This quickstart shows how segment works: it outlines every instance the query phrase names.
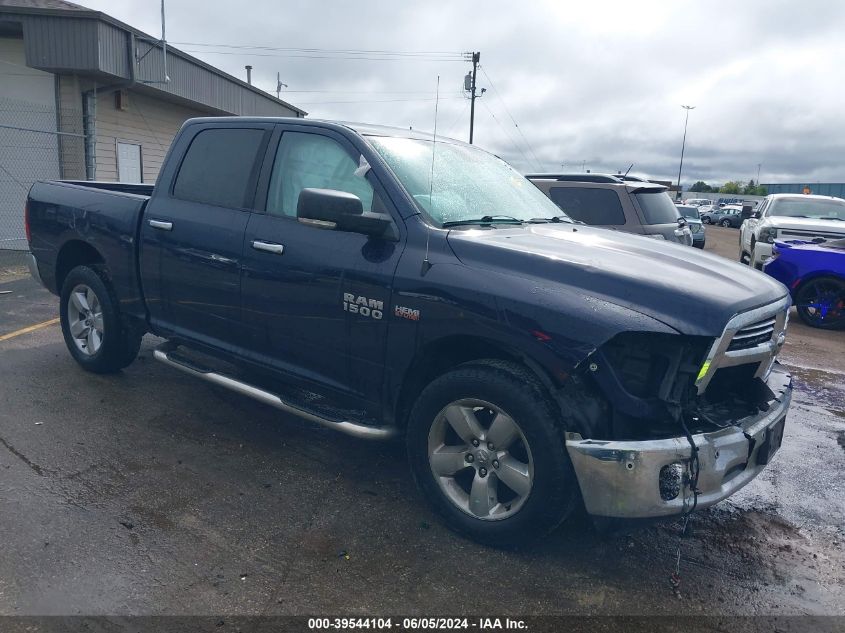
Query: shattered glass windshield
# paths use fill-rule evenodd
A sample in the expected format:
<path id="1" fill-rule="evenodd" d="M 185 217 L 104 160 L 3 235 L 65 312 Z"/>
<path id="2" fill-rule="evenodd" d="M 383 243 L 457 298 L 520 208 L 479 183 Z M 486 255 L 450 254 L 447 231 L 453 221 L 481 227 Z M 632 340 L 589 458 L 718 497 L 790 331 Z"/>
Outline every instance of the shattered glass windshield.
<path id="1" fill-rule="evenodd" d="M 369 141 L 385 161 L 408 192 L 437 224 L 477 220 L 486 217 L 508 221 L 526 221 L 558 217 L 565 221 L 570 220 L 550 199 L 506 162 L 480 149 L 448 141 L 433 141 L 394 137 L 367 137 Z M 432 152 L 434 148 L 434 164 L 432 170 Z"/>

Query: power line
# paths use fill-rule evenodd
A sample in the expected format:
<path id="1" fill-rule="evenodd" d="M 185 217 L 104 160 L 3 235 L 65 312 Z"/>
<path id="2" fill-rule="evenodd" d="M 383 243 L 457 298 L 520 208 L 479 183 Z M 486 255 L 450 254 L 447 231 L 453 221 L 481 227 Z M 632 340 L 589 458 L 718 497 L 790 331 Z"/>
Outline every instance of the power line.
<path id="1" fill-rule="evenodd" d="M 309 93 L 324 93 L 347 94 L 423 94 L 428 95 L 432 93 L 429 91 L 387 91 L 365 90 L 358 91 L 354 90 L 284 90 L 284 94 L 298 93 L 296 94 Z"/>
<path id="2" fill-rule="evenodd" d="M 506 112 L 510 118 L 515 128 L 516 128 L 538 167 L 542 170 L 542 162 L 537 157 L 518 124 L 505 103 L 504 100 L 490 77 L 483 66 L 479 66 L 481 70 Z"/>
<path id="3" fill-rule="evenodd" d="M 432 97 L 428 98 L 404 99 L 365 100 L 352 100 L 330 101 L 304 102 L 297 102 L 301 105 L 343 104 L 376 103 L 418 102 L 427 102 L 436 101 L 436 97 Z M 457 100 L 458 99 L 463 99 L 463 97 L 440 97 L 440 100 L 449 99 Z"/>
<path id="4" fill-rule="evenodd" d="M 484 101 L 481 101 L 482 104 L 500 128 L 505 134 L 513 145 L 520 153 L 525 160 L 526 164 L 530 163 L 530 160 L 518 142 L 513 137 L 507 128 L 503 125 Z"/>
<path id="5" fill-rule="evenodd" d="M 445 128 L 444 136 L 449 136 L 456 125 L 462 118 L 464 114 L 469 106 L 469 100 L 465 98 L 465 102 L 463 107 L 455 118 L 450 125 Z"/>
<path id="6" fill-rule="evenodd" d="M 443 57 L 461 59 L 466 59 L 466 53 L 451 51 L 400 51 L 375 49 L 371 50 L 365 49 L 334 49 L 287 47 L 277 47 L 253 45 L 238 45 L 218 43 L 178 42 L 173 42 L 174 45 L 193 46 L 232 49 L 259 50 L 282 52 L 313 53 L 319 53 L 335 55 L 368 55 L 398 57 Z"/>
<path id="7" fill-rule="evenodd" d="M 232 55 L 243 56 L 247 54 L 251 57 L 292 58 L 343 60 L 386 61 L 417 61 L 440 62 L 444 61 L 453 62 L 463 62 L 463 58 L 456 58 L 385 56 L 353 56 L 328 54 L 324 55 L 300 54 L 276 53 L 261 53 L 251 52 L 247 53 L 234 51 L 195 50 L 189 49 L 180 49 L 184 52 L 198 54 Z"/>

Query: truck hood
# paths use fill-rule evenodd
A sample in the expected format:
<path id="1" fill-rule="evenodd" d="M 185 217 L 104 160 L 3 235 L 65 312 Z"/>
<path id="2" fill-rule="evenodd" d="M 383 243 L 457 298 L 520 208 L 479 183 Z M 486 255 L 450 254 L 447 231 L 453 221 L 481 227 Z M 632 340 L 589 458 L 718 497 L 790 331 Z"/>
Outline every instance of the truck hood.
<path id="1" fill-rule="evenodd" d="M 831 220 L 825 220 L 810 218 L 799 218 L 783 216 L 768 216 L 761 222 L 761 226 L 771 226 L 781 230 L 796 230 L 805 234 L 820 235 L 845 235 L 845 221 Z"/>
<path id="2" fill-rule="evenodd" d="M 784 286 L 766 275 L 741 264 L 688 247 L 626 233 L 585 226 L 540 224 L 532 225 L 449 231 L 448 241 L 456 255 L 465 265 L 526 278 L 529 283 L 557 284 L 586 297 L 596 297 L 652 317 L 684 334 L 710 336 L 720 335 L 729 319 L 737 313 L 776 301 L 788 294 Z"/>

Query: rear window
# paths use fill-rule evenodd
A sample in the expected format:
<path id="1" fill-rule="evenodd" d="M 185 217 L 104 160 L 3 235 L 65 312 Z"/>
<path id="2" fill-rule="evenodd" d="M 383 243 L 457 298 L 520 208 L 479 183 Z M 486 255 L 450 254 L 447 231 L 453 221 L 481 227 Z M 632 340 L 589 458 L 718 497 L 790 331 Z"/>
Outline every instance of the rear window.
<path id="1" fill-rule="evenodd" d="M 176 198 L 230 208 L 246 207 L 249 185 L 263 136 L 265 131 L 256 129 L 208 129 L 197 134 L 192 141 L 178 172 L 173 192 Z"/>
<path id="2" fill-rule="evenodd" d="M 637 200 L 643 213 L 645 224 L 650 225 L 676 223 L 680 216 L 678 210 L 667 193 L 664 190 L 659 192 L 645 192 L 635 193 L 634 196 Z"/>
<path id="3" fill-rule="evenodd" d="M 693 206 L 677 206 L 678 211 L 684 218 L 691 219 L 699 220 L 700 218 L 698 208 Z"/>
<path id="4" fill-rule="evenodd" d="M 572 187 L 552 187 L 550 191 L 550 198 L 571 218 L 589 225 L 608 226 L 625 225 L 625 218 L 619 197 L 615 191 L 607 189 Z"/>

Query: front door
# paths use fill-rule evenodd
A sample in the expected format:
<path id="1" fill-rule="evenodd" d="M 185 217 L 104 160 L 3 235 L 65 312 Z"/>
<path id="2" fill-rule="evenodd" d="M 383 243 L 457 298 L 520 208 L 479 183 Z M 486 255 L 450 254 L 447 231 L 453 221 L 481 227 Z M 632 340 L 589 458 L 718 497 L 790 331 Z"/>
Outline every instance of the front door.
<path id="1" fill-rule="evenodd" d="M 145 211 L 141 233 L 142 237 L 141 265 L 144 290 L 153 325 L 174 334 L 216 346 L 236 348 L 243 342 L 243 330 L 240 326 L 241 310 L 240 280 L 243 239 L 254 197 L 258 173 L 272 125 L 228 128 L 196 126 L 194 133 L 184 132 L 180 147 L 173 150 L 186 152 L 178 170 L 164 177 Z"/>
<path id="2" fill-rule="evenodd" d="M 282 133 L 273 158 L 271 171 L 267 175 L 265 213 L 251 213 L 244 242 L 244 259 L 242 283 L 244 322 L 250 327 L 252 348 L 268 364 L 355 399 L 373 403 L 380 401 L 387 325 L 392 280 L 403 242 L 330 229 L 297 221 L 296 212 L 299 195 L 303 188 L 333 189 L 355 194 L 361 199 L 365 211 L 388 213 L 380 186 L 371 171 L 359 169 L 359 156 L 349 140 L 329 130 L 297 131 L 279 126 Z"/>

